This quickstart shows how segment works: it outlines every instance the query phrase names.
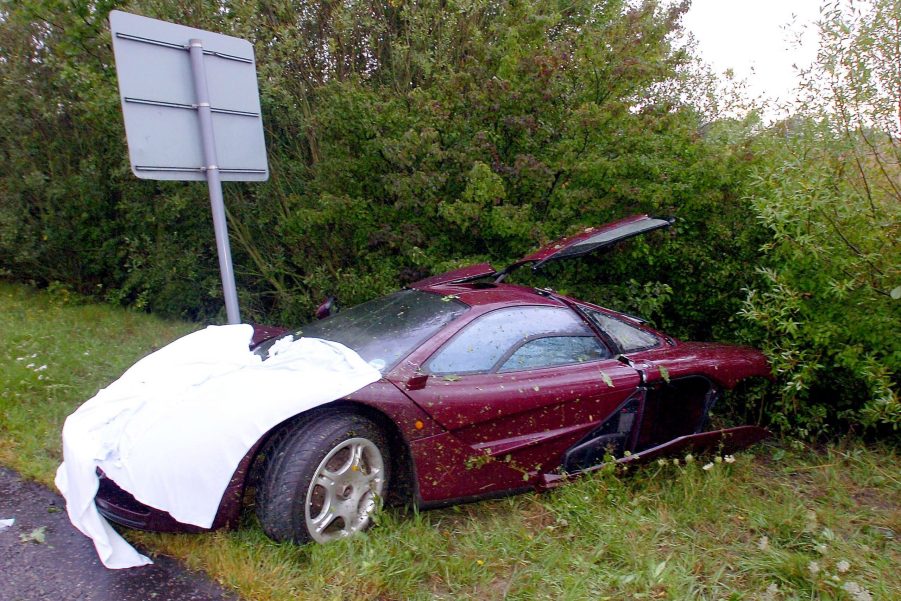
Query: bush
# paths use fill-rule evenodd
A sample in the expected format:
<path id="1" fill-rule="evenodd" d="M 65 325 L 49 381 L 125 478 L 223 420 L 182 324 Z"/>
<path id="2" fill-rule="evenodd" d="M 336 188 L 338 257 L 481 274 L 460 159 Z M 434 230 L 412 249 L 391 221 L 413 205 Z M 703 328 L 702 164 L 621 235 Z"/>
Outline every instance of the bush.
<path id="1" fill-rule="evenodd" d="M 767 157 L 751 182 L 750 193 L 756 216 L 771 234 L 760 271 L 766 282 L 749 290 L 743 314 L 758 328 L 759 340 L 769 353 L 778 374 L 782 393 L 772 409 L 772 418 L 783 427 L 796 427 L 814 434 L 832 431 L 837 424 L 859 424 L 895 429 L 901 427 L 898 374 L 901 360 L 901 253 L 898 246 L 901 239 L 901 125 L 897 111 L 901 98 L 901 80 L 896 67 L 901 60 L 896 40 L 901 18 L 898 1 L 880 0 L 863 13 L 827 10 L 820 25 L 822 44 L 815 67 L 807 74 L 802 109 L 797 116 L 782 123 L 757 139 L 758 152 Z"/>
<path id="2" fill-rule="evenodd" d="M 269 183 L 225 185 L 236 274 L 244 319 L 294 323 L 306 319 L 325 294 L 337 294 L 344 304 L 355 304 L 423 276 L 473 261 L 494 260 L 499 266 L 568 231 L 643 211 L 678 216 L 677 234 L 643 241 L 622 252 L 561 274 L 555 284 L 643 314 L 688 336 L 729 336 L 741 281 L 729 276 L 755 245 L 743 243 L 736 253 L 721 232 L 744 228 L 738 187 L 749 161 L 725 148 L 719 134 L 699 135 L 702 116 L 686 99 L 694 84 L 689 55 L 677 45 L 682 3 L 578 2 L 347 2 L 312 8 L 246 0 L 222 8 L 153 1 L 127 2 L 126 10 L 245 37 L 255 42 L 271 169 Z M 221 295 L 205 191 L 202 185 L 137 181 L 128 168 L 105 15 L 122 2 L 33 0 L 4 6 L 0 45 L 1 151 L 9 168 L 0 177 L 0 259 L 12 277 L 45 285 L 58 280 L 78 292 L 164 314 L 211 320 L 221 316 Z"/>

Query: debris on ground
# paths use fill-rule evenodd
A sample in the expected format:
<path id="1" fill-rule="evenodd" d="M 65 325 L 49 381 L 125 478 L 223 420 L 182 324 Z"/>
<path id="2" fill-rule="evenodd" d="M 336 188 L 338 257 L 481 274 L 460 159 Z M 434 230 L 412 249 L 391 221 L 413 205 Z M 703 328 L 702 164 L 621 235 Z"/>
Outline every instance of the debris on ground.
<path id="1" fill-rule="evenodd" d="M 32 530 L 30 533 L 26 533 L 20 534 L 20 540 L 24 543 L 32 542 L 40 544 L 44 544 L 46 541 L 46 526 L 42 526 Z"/>

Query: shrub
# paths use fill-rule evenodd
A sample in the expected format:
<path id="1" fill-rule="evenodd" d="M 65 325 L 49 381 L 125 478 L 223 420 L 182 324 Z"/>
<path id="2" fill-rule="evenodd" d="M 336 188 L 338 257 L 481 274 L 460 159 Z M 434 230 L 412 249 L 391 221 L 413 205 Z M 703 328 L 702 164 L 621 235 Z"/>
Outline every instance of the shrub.
<path id="1" fill-rule="evenodd" d="M 757 141 L 759 153 L 766 156 L 751 182 L 750 195 L 757 217 L 771 234 L 760 272 L 766 284 L 749 289 L 743 313 L 756 327 L 780 377 L 781 395 L 773 409 L 773 420 L 785 427 L 795 426 L 811 433 L 828 432 L 837 422 L 901 428 L 898 373 L 901 361 L 901 257 L 901 145 L 899 52 L 896 37 L 901 18 L 898 1 L 879 0 L 858 14 L 837 8 L 827 10 L 820 25 L 822 44 L 815 66 L 807 74 L 800 113 L 770 130 Z"/>

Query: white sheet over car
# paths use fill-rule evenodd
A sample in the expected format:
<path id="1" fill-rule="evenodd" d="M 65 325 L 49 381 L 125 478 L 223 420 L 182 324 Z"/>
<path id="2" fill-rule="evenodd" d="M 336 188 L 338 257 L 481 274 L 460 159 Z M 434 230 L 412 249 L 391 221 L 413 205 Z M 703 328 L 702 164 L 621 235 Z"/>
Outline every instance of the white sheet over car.
<path id="1" fill-rule="evenodd" d="M 264 433 L 291 416 L 345 396 L 379 379 L 381 374 L 353 351 L 340 344 L 316 339 L 281 340 L 272 347 L 266 362 L 247 349 L 253 332 L 250 325 L 212 326 L 184 337 L 141 360 L 68 417 L 63 428 L 64 461 L 57 471 L 56 484 L 66 499 L 68 515 L 75 526 L 92 539 L 101 561 L 109 568 L 127 568 L 151 563 L 116 533 L 97 510 L 93 500 L 98 489 L 97 467 L 142 503 L 168 512 L 179 522 L 210 528 L 226 487 L 242 458 Z"/>

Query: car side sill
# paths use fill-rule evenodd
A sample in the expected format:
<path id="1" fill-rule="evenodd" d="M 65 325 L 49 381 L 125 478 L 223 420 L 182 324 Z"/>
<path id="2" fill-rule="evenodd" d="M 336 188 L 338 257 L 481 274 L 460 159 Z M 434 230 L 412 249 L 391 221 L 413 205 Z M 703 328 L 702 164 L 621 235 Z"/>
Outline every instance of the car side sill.
<path id="1" fill-rule="evenodd" d="M 689 450 L 699 453 L 714 451 L 729 453 L 746 448 L 772 435 L 769 431 L 759 426 L 740 426 L 731 428 L 682 436 L 662 444 L 631 455 L 616 459 L 615 464 L 638 464 L 653 460 L 659 457 Z M 609 463 L 604 463 L 568 474 L 543 473 L 538 476 L 535 486 L 540 490 L 545 490 L 555 488 L 577 477 L 603 469 Z"/>

